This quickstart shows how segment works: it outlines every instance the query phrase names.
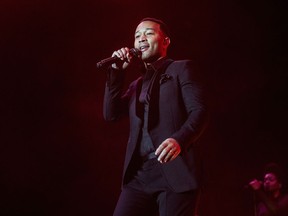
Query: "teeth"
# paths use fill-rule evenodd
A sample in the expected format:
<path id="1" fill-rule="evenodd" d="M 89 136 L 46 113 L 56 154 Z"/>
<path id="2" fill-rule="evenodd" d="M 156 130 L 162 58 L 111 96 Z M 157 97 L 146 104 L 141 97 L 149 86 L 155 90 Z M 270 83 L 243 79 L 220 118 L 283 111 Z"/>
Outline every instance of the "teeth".
<path id="1" fill-rule="evenodd" d="M 147 46 L 142 46 L 141 45 L 140 50 L 143 50 L 149 47 Z"/>

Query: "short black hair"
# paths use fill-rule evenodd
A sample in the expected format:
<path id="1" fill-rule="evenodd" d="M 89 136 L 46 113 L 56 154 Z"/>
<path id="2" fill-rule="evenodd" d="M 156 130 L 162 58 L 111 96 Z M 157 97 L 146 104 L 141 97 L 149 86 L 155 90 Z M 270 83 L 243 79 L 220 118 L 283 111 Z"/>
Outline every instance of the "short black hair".
<path id="1" fill-rule="evenodd" d="M 160 26 L 160 28 L 165 35 L 170 38 L 170 31 L 167 25 L 161 20 L 156 18 L 150 17 L 145 17 L 147 18 L 143 18 L 140 22 L 140 23 L 146 21 L 151 21 L 159 24 Z"/>

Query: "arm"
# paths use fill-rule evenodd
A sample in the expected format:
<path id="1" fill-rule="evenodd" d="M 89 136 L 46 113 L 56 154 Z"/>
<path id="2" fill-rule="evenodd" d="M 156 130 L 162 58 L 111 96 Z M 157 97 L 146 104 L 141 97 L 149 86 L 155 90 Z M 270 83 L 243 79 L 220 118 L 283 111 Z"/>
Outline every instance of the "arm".
<path id="1" fill-rule="evenodd" d="M 288 196 L 285 196 L 281 198 L 279 202 L 277 202 L 267 195 L 263 190 L 259 189 L 257 190 L 255 190 L 256 195 L 258 199 L 262 202 L 265 207 L 267 208 L 268 212 L 265 212 L 267 216 L 281 216 L 288 215 Z M 261 212 L 261 209 L 257 209 L 260 210 Z M 264 213 L 263 211 L 262 213 Z"/>
<path id="2" fill-rule="evenodd" d="M 181 152 L 181 148 L 188 149 L 190 148 L 191 144 L 195 142 L 200 136 L 204 130 L 206 125 L 207 119 L 207 109 L 205 103 L 203 87 L 201 81 L 192 69 L 191 61 L 186 61 L 185 64 L 182 64 L 182 68 L 177 68 L 179 72 L 177 77 L 180 88 L 180 92 L 187 116 L 186 120 L 180 128 L 160 145 L 156 151 L 156 155 L 159 155 L 158 159 L 161 163 L 170 161 L 176 158 Z"/>
<path id="3" fill-rule="evenodd" d="M 274 200 L 270 197 L 261 189 L 262 187 L 262 182 L 256 179 L 255 179 L 249 183 L 249 184 L 255 193 L 257 197 L 263 204 L 266 208 L 267 208 L 268 212 L 265 212 L 265 215 L 277 216 L 288 215 L 288 195 L 281 197 L 279 201 L 276 201 Z M 261 209 L 257 209 L 262 213 L 264 213 Z"/>
<path id="4" fill-rule="evenodd" d="M 107 79 L 105 87 L 104 99 L 103 110 L 104 119 L 108 121 L 114 121 L 119 119 L 122 114 L 127 112 L 128 96 L 128 92 L 123 96 L 124 79 L 125 71 L 128 67 L 133 57 L 130 53 L 128 48 L 125 47 L 113 52 L 112 57 L 116 56 L 122 60 L 115 63 L 108 69 Z"/>
<path id="5" fill-rule="evenodd" d="M 122 95 L 122 91 L 124 84 L 124 74 L 122 70 L 112 69 L 114 68 L 109 68 L 107 79 L 105 87 L 104 99 L 103 108 L 103 115 L 105 120 L 109 121 L 113 121 L 118 120 L 122 113 L 124 112 L 125 102 L 121 100 Z"/>

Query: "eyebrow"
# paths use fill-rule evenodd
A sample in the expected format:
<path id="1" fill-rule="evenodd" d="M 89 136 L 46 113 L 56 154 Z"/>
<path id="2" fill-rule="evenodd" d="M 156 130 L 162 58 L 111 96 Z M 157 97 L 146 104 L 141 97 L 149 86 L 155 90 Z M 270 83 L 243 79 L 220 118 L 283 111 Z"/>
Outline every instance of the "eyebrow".
<path id="1" fill-rule="evenodd" d="M 145 31 L 150 30 L 154 30 L 155 32 L 155 29 L 153 28 L 146 28 Z M 135 32 L 135 36 L 139 31 L 139 30 Z"/>
<path id="2" fill-rule="evenodd" d="M 275 177 L 266 177 L 268 178 L 264 178 L 264 180 L 277 180 L 277 178 Z"/>

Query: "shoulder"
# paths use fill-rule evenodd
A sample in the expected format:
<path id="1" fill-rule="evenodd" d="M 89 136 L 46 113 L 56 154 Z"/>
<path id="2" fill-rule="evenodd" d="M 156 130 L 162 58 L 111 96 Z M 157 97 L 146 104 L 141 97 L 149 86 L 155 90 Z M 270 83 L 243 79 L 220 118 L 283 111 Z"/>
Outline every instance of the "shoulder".
<path id="1" fill-rule="evenodd" d="M 194 61 L 186 59 L 188 60 L 176 60 L 171 63 L 168 67 L 166 71 L 166 73 L 168 73 L 182 75 L 186 73 L 190 74 L 193 73 L 194 73 L 195 69 Z"/>
<path id="2" fill-rule="evenodd" d="M 202 83 L 200 84 L 206 85 L 206 83 L 207 81 L 204 73 L 201 72 L 203 72 L 199 67 L 199 66 L 196 61 L 190 60 L 191 59 L 187 59 L 183 60 L 177 60 L 172 62 L 169 66 L 166 71 L 166 74 L 168 74 L 176 78 L 181 82 L 185 82 L 185 83 L 193 80 L 193 82 Z"/>
<path id="3" fill-rule="evenodd" d="M 190 59 L 184 59 L 182 60 L 174 60 L 173 63 L 182 64 L 184 64 L 194 62 Z"/>
<path id="4" fill-rule="evenodd" d="M 186 60 L 174 60 L 171 64 L 171 65 L 175 65 L 179 66 L 182 65 L 193 64 L 193 61 L 189 59 L 184 59 Z"/>
<path id="5" fill-rule="evenodd" d="M 170 69 L 175 69 L 179 70 L 183 69 L 181 70 L 188 69 L 193 69 L 194 67 L 194 62 L 192 60 L 188 60 L 188 59 L 186 60 L 176 60 L 171 63 L 168 67 Z"/>
<path id="6" fill-rule="evenodd" d="M 283 195 L 281 199 L 282 200 L 284 200 L 288 202 L 288 194 L 287 193 Z"/>

